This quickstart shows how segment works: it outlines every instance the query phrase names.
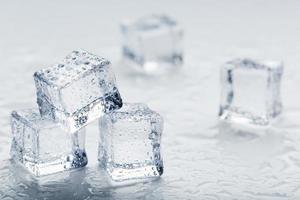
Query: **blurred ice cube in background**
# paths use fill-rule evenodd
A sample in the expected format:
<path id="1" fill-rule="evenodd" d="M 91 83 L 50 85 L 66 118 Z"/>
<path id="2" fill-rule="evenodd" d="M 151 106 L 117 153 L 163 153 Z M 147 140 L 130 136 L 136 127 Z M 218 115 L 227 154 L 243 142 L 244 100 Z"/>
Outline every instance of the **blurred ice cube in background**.
<path id="1" fill-rule="evenodd" d="M 183 30 L 175 19 L 163 14 L 154 14 L 146 16 L 133 20 L 124 20 L 121 25 L 122 43 L 123 62 L 127 64 L 128 70 L 136 68 L 137 72 L 154 75 L 170 73 L 183 64 Z"/>

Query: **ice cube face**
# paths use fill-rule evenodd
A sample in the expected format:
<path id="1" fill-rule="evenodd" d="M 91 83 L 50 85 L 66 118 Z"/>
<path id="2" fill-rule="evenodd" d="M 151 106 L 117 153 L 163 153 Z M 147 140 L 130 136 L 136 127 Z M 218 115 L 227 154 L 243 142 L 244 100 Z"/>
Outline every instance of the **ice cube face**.
<path id="1" fill-rule="evenodd" d="M 151 16 L 146 16 L 135 21 L 126 21 L 121 25 L 121 29 L 123 40 L 123 55 L 126 61 L 135 66 L 142 71 L 152 73 L 158 73 L 168 71 L 176 66 L 182 65 L 183 61 L 183 48 L 182 46 L 183 30 L 174 19 L 164 15 L 149 15 Z"/>
<path id="2" fill-rule="evenodd" d="M 115 77 L 112 71 L 112 68 L 109 61 L 82 50 L 77 50 L 68 55 L 62 62 L 52 67 L 40 70 L 34 74 L 34 76 L 37 92 L 37 102 L 39 106 L 40 112 L 43 117 L 47 117 L 56 121 L 60 122 L 66 131 L 74 133 L 92 121 L 99 118 L 103 114 L 119 108 L 122 106 L 122 100 L 116 85 Z"/>
<path id="3" fill-rule="evenodd" d="M 11 156 L 16 162 L 21 164 L 36 176 L 41 176 L 83 167 L 87 164 L 87 158 L 85 150 L 85 130 L 83 129 L 72 134 L 65 132 L 58 124 L 46 119 L 41 118 L 38 110 L 32 109 L 12 112 L 11 122 L 12 128 L 13 139 L 11 147 Z"/>
<path id="4" fill-rule="evenodd" d="M 276 62 L 265 62 L 259 63 L 249 59 L 237 59 L 227 63 L 221 67 L 221 101 L 219 117 L 222 119 L 238 123 L 258 125 L 268 125 L 272 119 L 276 118 L 281 113 L 282 107 L 280 96 L 280 86 L 283 69 L 282 63 Z"/>
<path id="5" fill-rule="evenodd" d="M 100 132 L 99 153 L 98 158 L 102 166 L 105 167 L 113 181 L 120 181 L 147 178 L 152 177 L 159 177 L 163 172 L 163 163 L 160 151 L 161 151 L 161 136 L 163 128 L 163 120 L 161 116 L 155 112 L 151 110 L 144 104 L 126 104 L 119 110 L 115 111 L 100 118 L 99 122 Z"/>

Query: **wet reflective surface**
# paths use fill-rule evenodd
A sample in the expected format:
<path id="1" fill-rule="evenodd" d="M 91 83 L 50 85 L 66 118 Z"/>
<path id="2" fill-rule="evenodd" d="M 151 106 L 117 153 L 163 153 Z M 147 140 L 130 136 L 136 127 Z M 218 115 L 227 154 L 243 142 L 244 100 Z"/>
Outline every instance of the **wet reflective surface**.
<path id="1" fill-rule="evenodd" d="M 263 6 L 260 1 L 243 2 L 226 0 L 222 2 L 212 1 L 189 1 L 176 4 L 172 1 L 152 2 L 131 2 L 123 5 L 116 1 L 108 2 L 72 3 L 68 2 L 4 1 L 0 3 L 0 111 L 0 199 L 229 199 L 298 199 L 300 194 L 300 111 L 298 89 L 300 83 L 299 62 L 300 42 L 299 3 L 295 0 L 286 5 L 279 1 L 265 2 Z M 11 110 L 36 106 L 35 88 L 32 75 L 37 69 L 54 64 L 72 50 L 82 48 L 108 58 L 113 63 L 120 92 L 125 102 L 145 102 L 154 110 L 158 111 L 165 119 L 165 130 L 163 134 L 162 147 L 165 168 L 163 176 L 159 180 L 123 185 L 116 185 L 111 183 L 103 171 L 98 167 L 97 152 L 98 129 L 96 121 L 87 128 L 86 145 L 90 163 L 86 168 L 76 171 L 35 179 L 24 170 L 9 160 L 10 135 L 9 116 Z M 219 123 L 216 116 L 219 108 L 219 67 L 222 63 L 239 56 L 243 56 L 284 60 L 285 68 L 282 85 L 283 115 L 271 127 L 263 130 L 251 129 Z M 146 12 L 167 12 L 177 19 L 185 27 L 185 66 L 167 76 L 154 77 L 135 75 L 120 60 L 120 38 L 118 24 L 124 16 L 133 17 L 142 15 Z"/>

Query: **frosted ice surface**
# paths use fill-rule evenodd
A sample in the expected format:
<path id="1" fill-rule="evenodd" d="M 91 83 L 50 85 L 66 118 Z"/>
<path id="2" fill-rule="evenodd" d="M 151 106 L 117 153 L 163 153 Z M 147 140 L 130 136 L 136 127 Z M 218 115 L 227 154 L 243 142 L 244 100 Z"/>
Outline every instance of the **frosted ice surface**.
<path id="1" fill-rule="evenodd" d="M 71 169 L 79 168 L 85 166 L 87 163 L 87 159 L 85 151 L 85 130 L 83 129 L 73 134 L 70 134 L 61 129 L 59 125 L 47 119 L 41 118 L 37 110 L 31 109 L 12 112 L 12 116 L 11 120 L 13 139 L 11 147 L 11 157 L 18 163 L 20 163 L 28 169 L 32 173 L 37 176 L 47 175 Z"/>
<path id="2" fill-rule="evenodd" d="M 183 60 L 183 50 L 182 45 L 183 31 L 182 29 L 175 20 L 165 15 L 150 15 L 141 18 L 135 21 L 125 21 L 121 26 L 123 41 L 123 53 L 125 60 L 138 69 L 142 69 L 141 71 L 148 73 L 159 73 L 167 71 L 174 68 L 174 66 L 178 66 L 182 64 Z"/>
<path id="3" fill-rule="evenodd" d="M 40 110 L 41 116 L 47 116 L 60 122 L 67 131 L 72 132 L 78 131 L 78 130 L 92 121 L 98 118 L 104 113 L 120 108 L 122 105 L 122 101 L 118 90 L 116 86 L 115 78 L 109 61 L 87 52 L 83 50 L 77 50 L 68 55 L 63 61 L 56 65 L 39 71 L 34 74 L 37 91 L 37 100 Z"/>
<path id="4" fill-rule="evenodd" d="M 114 181 L 121 181 L 131 179 L 136 179 L 150 177 L 159 177 L 163 172 L 163 163 L 160 151 L 161 137 L 163 126 L 163 120 L 161 116 L 155 112 L 151 110 L 144 104 L 124 104 L 124 106 L 119 110 L 104 116 L 100 119 L 100 134 L 101 140 L 99 144 L 99 160 Z"/>
<path id="5" fill-rule="evenodd" d="M 267 62 L 261 63 L 248 59 L 238 59 L 231 61 L 222 66 L 221 71 L 221 83 L 222 91 L 221 96 L 220 117 L 223 119 L 240 123 L 247 123 L 259 125 L 268 125 L 272 119 L 276 117 L 281 113 L 282 107 L 280 96 L 280 85 L 283 69 L 283 65 L 278 62 Z"/>

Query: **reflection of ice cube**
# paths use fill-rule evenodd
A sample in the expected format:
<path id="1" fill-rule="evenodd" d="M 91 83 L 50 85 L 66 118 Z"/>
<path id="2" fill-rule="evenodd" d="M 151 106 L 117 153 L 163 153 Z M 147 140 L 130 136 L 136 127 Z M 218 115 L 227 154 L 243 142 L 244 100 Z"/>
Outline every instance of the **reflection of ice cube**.
<path id="1" fill-rule="evenodd" d="M 280 96 L 280 83 L 283 70 L 283 66 L 281 63 L 271 62 L 258 63 L 248 59 L 239 59 L 226 63 L 221 69 L 221 83 L 222 91 L 221 95 L 220 118 L 231 121 L 241 123 L 247 123 L 261 125 L 265 125 L 269 124 L 270 120 L 276 117 L 281 113 L 282 107 Z"/>
<path id="2" fill-rule="evenodd" d="M 183 49 L 182 45 L 183 31 L 174 19 L 164 15 L 151 15 L 132 22 L 124 22 L 121 26 L 123 41 L 123 54 L 126 61 L 135 66 L 140 67 L 147 73 L 158 73 L 167 71 L 182 64 L 183 58 Z"/>
<path id="3" fill-rule="evenodd" d="M 161 140 L 161 136 L 163 128 L 163 120 L 161 116 L 155 112 L 151 110 L 144 104 L 126 104 L 119 110 L 115 111 L 100 118 L 100 136 L 101 140 L 99 144 L 99 160 L 106 169 L 113 180 L 118 181 L 151 177 L 159 177 L 163 172 L 163 163 L 160 151 Z"/>
<path id="4" fill-rule="evenodd" d="M 122 101 L 115 83 L 115 78 L 109 61 L 82 50 L 74 51 L 69 55 L 60 63 L 52 67 L 41 70 L 35 73 L 34 77 L 37 89 L 37 95 L 41 116 L 49 116 L 50 118 L 60 122 L 67 131 L 74 132 L 78 130 L 92 121 L 98 118 L 104 113 L 122 107 Z"/>
<path id="5" fill-rule="evenodd" d="M 23 165 L 32 173 L 37 176 L 45 175 L 85 166 L 87 163 L 87 159 L 85 151 L 85 130 L 83 129 L 72 134 L 65 132 L 58 124 L 46 119 L 41 118 L 37 110 L 28 109 L 17 112 L 13 111 L 11 120 L 12 126 L 13 140 L 11 148 L 11 157 L 17 162 Z"/>

